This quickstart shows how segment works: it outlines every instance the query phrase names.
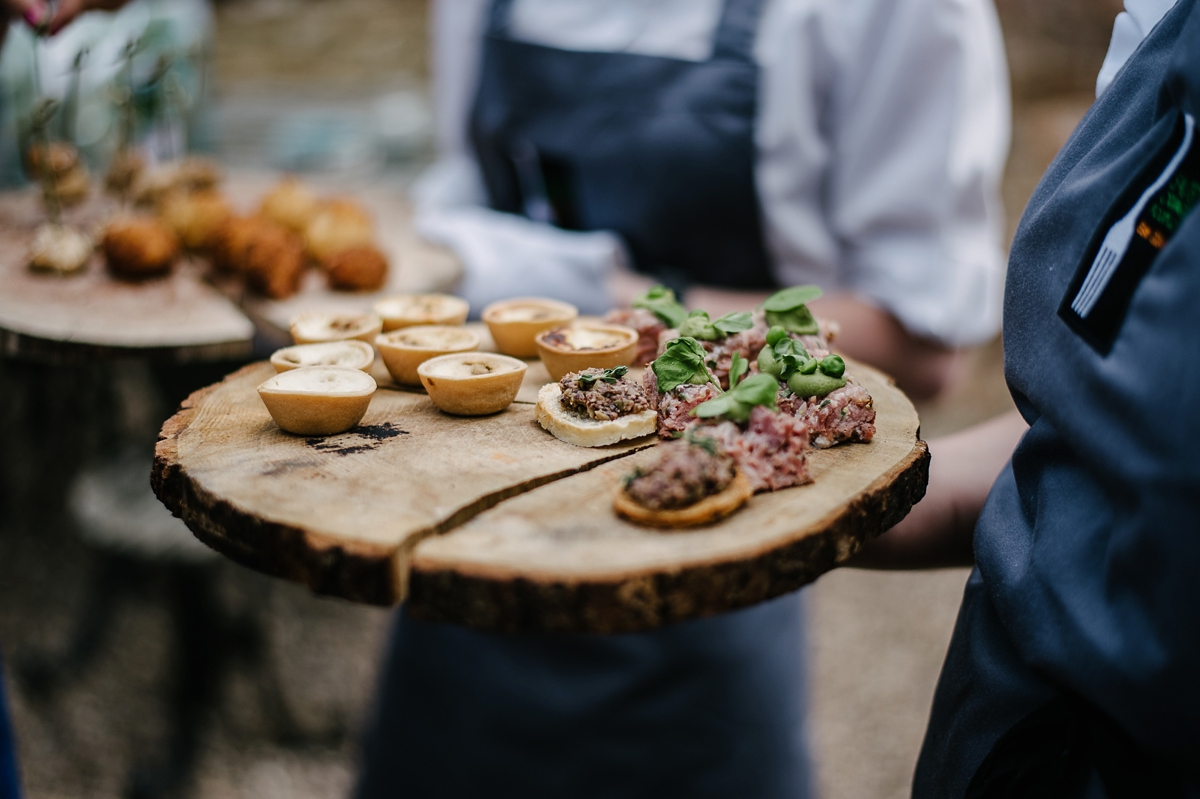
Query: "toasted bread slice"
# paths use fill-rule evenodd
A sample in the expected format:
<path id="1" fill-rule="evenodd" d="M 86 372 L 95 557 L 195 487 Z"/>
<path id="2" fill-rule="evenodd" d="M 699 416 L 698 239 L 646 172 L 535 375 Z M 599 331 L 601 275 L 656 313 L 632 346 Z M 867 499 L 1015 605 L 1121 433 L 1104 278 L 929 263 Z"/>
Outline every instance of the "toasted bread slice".
<path id="1" fill-rule="evenodd" d="M 563 408 L 560 401 L 562 391 L 558 383 L 548 383 L 540 388 L 536 408 L 536 418 L 542 427 L 561 440 L 579 447 L 595 447 L 608 445 L 653 434 L 657 431 L 657 412 L 652 409 L 619 417 L 614 420 L 601 421 L 576 415 Z"/>
<path id="2" fill-rule="evenodd" d="M 753 490 L 745 477 L 739 471 L 728 486 L 719 493 L 709 496 L 687 507 L 667 510 L 653 510 L 634 501 L 622 486 L 614 499 L 614 508 L 619 515 L 637 523 L 654 527 L 673 528 L 691 527 L 716 521 L 736 511 L 752 496 Z"/>

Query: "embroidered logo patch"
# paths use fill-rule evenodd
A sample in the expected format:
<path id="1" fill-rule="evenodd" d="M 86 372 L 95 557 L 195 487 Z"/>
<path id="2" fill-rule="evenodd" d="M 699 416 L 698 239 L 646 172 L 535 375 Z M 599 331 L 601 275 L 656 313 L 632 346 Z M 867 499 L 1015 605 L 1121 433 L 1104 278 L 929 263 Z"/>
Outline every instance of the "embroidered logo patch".
<path id="1" fill-rule="evenodd" d="M 1076 274 L 1059 310 L 1059 315 L 1094 348 L 1104 353 L 1108 352 L 1127 313 L 1134 291 L 1157 255 L 1200 199 L 1200 151 L 1195 146 L 1195 123 L 1191 114 L 1184 114 L 1182 137 L 1165 167 L 1139 196 L 1133 206 L 1109 227 L 1099 245 L 1095 245 L 1089 268 Z"/>

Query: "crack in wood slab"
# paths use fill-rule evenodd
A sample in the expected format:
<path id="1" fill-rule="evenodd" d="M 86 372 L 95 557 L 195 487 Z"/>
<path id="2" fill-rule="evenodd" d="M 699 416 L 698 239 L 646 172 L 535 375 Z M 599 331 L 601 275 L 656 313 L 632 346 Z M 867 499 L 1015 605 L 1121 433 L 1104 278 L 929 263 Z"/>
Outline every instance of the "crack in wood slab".
<path id="1" fill-rule="evenodd" d="M 263 367 L 259 362 L 242 368 L 218 383 L 195 392 L 164 425 L 159 435 L 151 478 L 155 495 L 206 545 L 249 568 L 306 585 L 314 591 L 370 604 L 389 605 L 402 600 L 407 594 L 408 557 L 419 541 L 430 536 L 447 533 L 508 499 L 627 456 L 654 445 L 652 440 L 625 449 L 607 453 L 580 465 L 528 479 L 485 494 L 456 509 L 436 523 L 409 531 L 399 544 L 386 545 L 331 536 L 313 528 L 269 520 L 203 488 L 179 461 L 178 437 L 189 428 L 200 405 L 223 386 Z M 375 444 L 329 443 L 331 439 L 355 439 L 376 442 L 409 434 L 390 422 L 357 428 L 339 436 L 303 441 L 313 449 L 340 456 L 374 450 Z M 283 473 L 295 464 L 283 463 L 275 467 Z"/>
<path id="2" fill-rule="evenodd" d="M 745 553 L 740 557 L 672 569 L 652 568 L 578 580 L 496 573 L 468 567 L 449 568 L 423 564 L 418 553 L 410 575 L 409 608 L 418 618 L 462 624 L 477 629 L 509 633 L 583 632 L 612 633 L 635 632 L 745 607 L 797 590 L 853 556 L 863 545 L 904 518 L 926 491 L 930 458 L 927 445 L 919 440 L 908 458 L 875 481 L 865 492 L 815 525 L 820 534 L 798 536 L 789 542 Z"/>

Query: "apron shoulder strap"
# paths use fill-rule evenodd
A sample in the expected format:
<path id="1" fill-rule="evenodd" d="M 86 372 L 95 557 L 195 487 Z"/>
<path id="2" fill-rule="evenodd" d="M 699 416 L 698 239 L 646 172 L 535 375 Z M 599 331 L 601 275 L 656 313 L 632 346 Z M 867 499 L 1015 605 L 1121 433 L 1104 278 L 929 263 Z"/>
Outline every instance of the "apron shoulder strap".
<path id="1" fill-rule="evenodd" d="M 753 62 L 753 50 L 764 0 L 726 0 L 719 25 L 714 40 L 712 54 L 712 59 L 729 59 Z"/>

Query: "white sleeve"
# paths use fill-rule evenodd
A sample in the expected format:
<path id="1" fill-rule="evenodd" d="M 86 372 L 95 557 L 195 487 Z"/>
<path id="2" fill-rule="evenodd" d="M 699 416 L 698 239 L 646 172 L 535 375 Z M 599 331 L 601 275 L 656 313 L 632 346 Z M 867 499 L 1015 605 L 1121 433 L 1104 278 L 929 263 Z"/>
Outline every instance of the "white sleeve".
<path id="1" fill-rule="evenodd" d="M 625 249 L 618 235 L 607 232 L 583 233 L 567 231 L 487 208 L 481 174 L 468 140 L 468 121 L 476 90 L 481 44 L 490 0 L 435 0 L 431 15 L 432 66 L 438 151 L 438 159 L 416 182 L 411 192 L 417 209 L 416 226 L 420 234 L 455 251 L 465 271 L 457 292 L 470 302 L 474 315 L 492 301 L 523 295 L 548 296 L 575 304 L 584 313 L 602 314 L 612 306 L 607 282 L 612 270 L 625 263 Z"/>
<path id="2" fill-rule="evenodd" d="M 759 46 L 773 63 L 764 81 L 758 173 L 768 239 L 777 263 L 777 277 L 784 283 L 813 282 L 852 291 L 892 313 L 911 332 L 955 346 L 981 342 L 998 333 L 1003 279 L 1003 213 L 998 190 L 1008 146 L 1010 124 L 1006 67 L 998 23 L 990 0 L 828 0 L 814 13 L 812 3 L 793 3 L 772 33 L 765 31 Z"/>

